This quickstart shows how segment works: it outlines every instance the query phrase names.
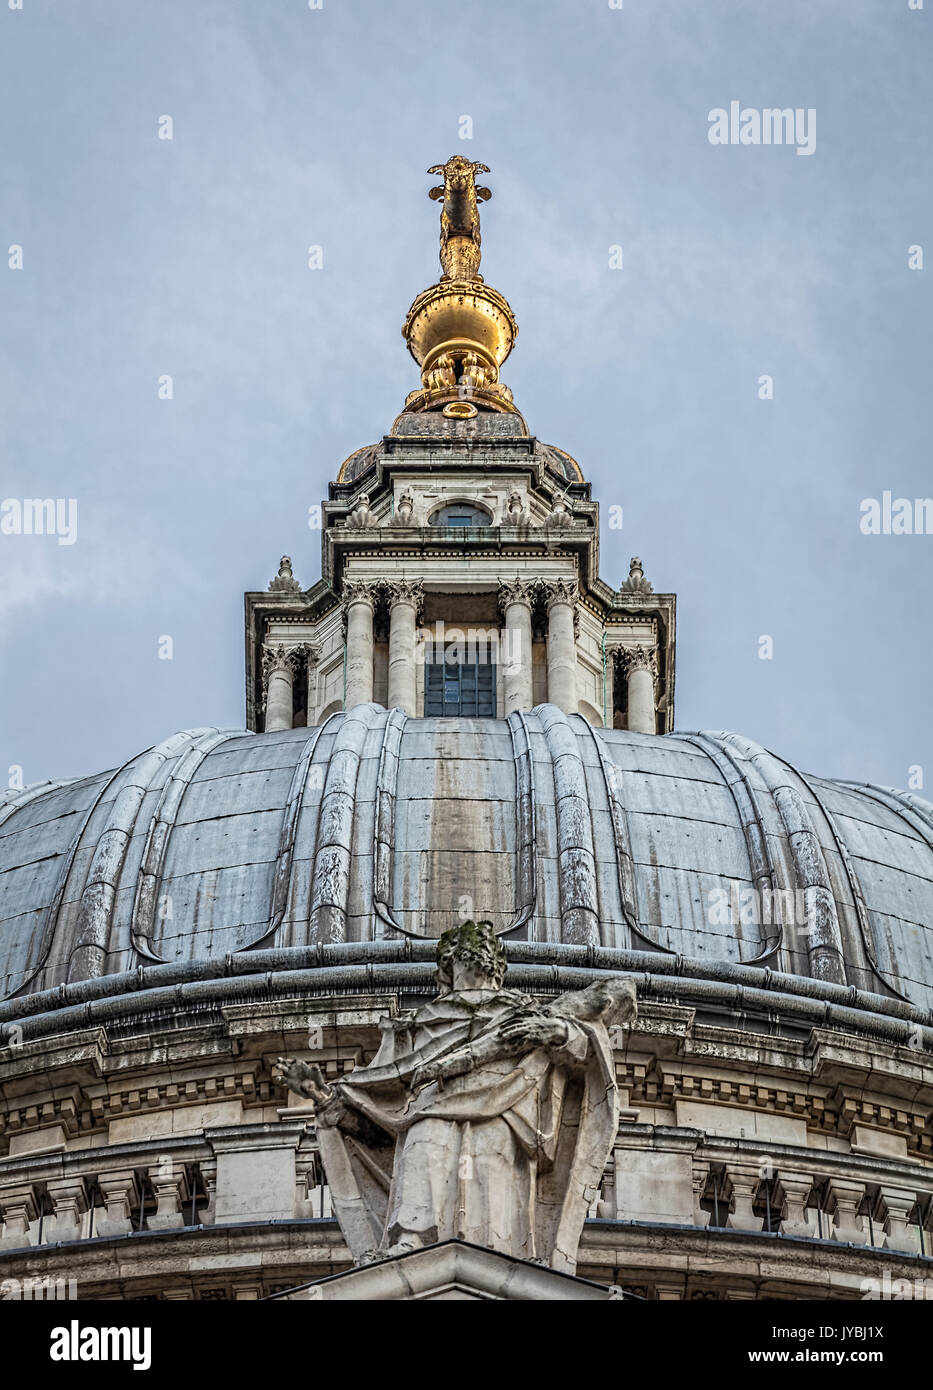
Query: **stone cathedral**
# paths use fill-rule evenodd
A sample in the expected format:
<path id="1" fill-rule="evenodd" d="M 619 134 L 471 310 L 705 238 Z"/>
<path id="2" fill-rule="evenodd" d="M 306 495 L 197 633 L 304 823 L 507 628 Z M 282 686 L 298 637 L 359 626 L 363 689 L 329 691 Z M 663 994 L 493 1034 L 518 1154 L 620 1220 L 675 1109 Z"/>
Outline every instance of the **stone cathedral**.
<path id="1" fill-rule="evenodd" d="M 204 1300 L 772 1300 L 910 1297 L 933 1273 L 933 807 L 911 792 L 806 774 L 744 735 L 674 730 L 675 595 L 656 592 L 639 561 L 600 577 L 598 505 L 576 459 L 537 438 L 501 376 L 518 334 L 510 303 L 480 275 L 484 166 L 457 156 L 430 170 L 440 211 L 440 278 L 414 299 L 401 331 L 421 378 L 382 438 L 345 459 L 322 507 L 321 577 L 305 588 L 311 556 L 284 557 L 266 591 L 246 594 L 246 729 L 200 727 L 168 735 L 115 770 L 3 793 L 0 803 L 0 1275 L 3 1297 Z"/>

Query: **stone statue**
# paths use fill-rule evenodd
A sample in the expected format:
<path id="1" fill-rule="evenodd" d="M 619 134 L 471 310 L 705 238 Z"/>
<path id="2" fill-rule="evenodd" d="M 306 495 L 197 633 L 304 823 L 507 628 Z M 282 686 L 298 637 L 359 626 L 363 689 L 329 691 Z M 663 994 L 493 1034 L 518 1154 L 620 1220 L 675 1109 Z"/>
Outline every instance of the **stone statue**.
<path id="1" fill-rule="evenodd" d="M 336 1214 L 355 1261 L 388 1256 L 449 1239 L 461 1239 L 573 1273 L 583 1222 L 596 1194 L 616 1134 L 618 1103 L 608 1025 L 635 1017 L 634 982 L 613 976 L 542 1005 L 527 995 L 502 988 L 507 963 L 504 951 L 489 922 L 464 922 L 443 934 L 437 946 L 437 998 L 406 1016 L 384 1020 L 381 1046 L 373 1061 L 329 1086 L 316 1066 L 280 1058 L 274 1077 L 315 1104 L 319 1145 Z"/>
<path id="2" fill-rule="evenodd" d="M 476 173 L 489 172 L 488 166 L 471 161 L 461 155 L 454 155 L 443 165 L 433 166 L 426 172 L 443 176 L 444 184 L 428 190 L 431 200 L 443 200 L 441 216 L 440 258 L 445 280 L 467 281 L 477 278 L 481 255 L 480 219 L 478 204 L 492 197 L 490 189 L 475 184 Z"/>

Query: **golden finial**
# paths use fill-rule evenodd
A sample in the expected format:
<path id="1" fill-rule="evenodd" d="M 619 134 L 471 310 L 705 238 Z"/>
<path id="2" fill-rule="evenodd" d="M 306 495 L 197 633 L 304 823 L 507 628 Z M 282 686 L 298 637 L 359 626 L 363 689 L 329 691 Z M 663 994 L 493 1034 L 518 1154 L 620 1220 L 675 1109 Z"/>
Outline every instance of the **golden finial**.
<path id="1" fill-rule="evenodd" d="M 426 172 L 444 177 L 443 185 L 430 188 L 428 196 L 433 200 L 444 200 L 441 212 L 440 259 L 444 280 L 463 281 L 482 279 L 478 274 L 481 252 L 479 204 L 493 196 L 487 187 L 475 185 L 477 173 L 490 172 L 489 167 L 481 163 L 471 161 L 461 155 L 453 155 L 445 164 L 433 166 Z"/>
<path id="2" fill-rule="evenodd" d="M 515 411 L 510 390 L 499 381 L 499 369 L 510 352 L 518 330 L 510 305 L 500 293 L 485 284 L 478 272 L 481 254 L 479 204 L 492 196 L 488 187 L 476 184 L 476 175 L 490 171 L 488 166 L 455 154 L 444 164 L 433 166 L 427 172 L 443 176 L 443 183 L 428 190 L 430 199 L 443 202 L 440 219 L 440 261 L 443 272 L 438 283 L 421 293 L 411 307 L 402 330 L 411 353 L 422 369 L 422 389 L 407 397 L 405 410 L 441 410 L 453 416 L 474 416 L 478 410 Z"/>

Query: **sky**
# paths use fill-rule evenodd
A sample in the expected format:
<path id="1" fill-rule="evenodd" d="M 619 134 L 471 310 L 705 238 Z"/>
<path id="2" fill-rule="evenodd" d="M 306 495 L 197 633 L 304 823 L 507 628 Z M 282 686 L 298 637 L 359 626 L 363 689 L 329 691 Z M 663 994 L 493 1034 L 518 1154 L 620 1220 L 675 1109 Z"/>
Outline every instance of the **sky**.
<path id="1" fill-rule="evenodd" d="M 503 375 L 534 434 L 576 456 L 601 506 L 600 574 L 617 587 L 637 553 L 657 591 L 678 594 L 677 729 L 738 730 L 812 773 L 931 791 L 931 534 L 863 534 L 863 501 L 933 495 L 931 362 L 933 3 L 904 0 L 623 0 L 473 0 L 467 8 L 416 0 L 152 0 L 0 0 L 0 110 L 4 128 L 0 240 L 0 503 L 61 498 L 64 535 L 16 534 L 16 506 L 0 510 L 0 560 L 0 787 L 112 768 L 178 728 L 244 725 L 243 591 L 265 588 L 286 551 L 306 587 L 320 576 L 320 536 L 307 522 L 347 454 L 385 434 L 419 377 L 399 331 L 411 299 L 437 278 L 437 215 L 426 170 L 457 152 L 487 164 L 482 274 L 511 301 L 521 332 Z M 711 144 L 711 111 L 800 108 L 811 145 Z M 308 268 L 310 245 L 322 247 L 322 268 Z"/>

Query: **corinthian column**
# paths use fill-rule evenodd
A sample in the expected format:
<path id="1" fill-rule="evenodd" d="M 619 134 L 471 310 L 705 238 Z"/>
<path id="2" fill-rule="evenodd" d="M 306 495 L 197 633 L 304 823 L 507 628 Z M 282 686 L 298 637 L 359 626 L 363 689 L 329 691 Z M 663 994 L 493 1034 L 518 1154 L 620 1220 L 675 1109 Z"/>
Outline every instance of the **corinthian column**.
<path id="1" fill-rule="evenodd" d="M 628 729 L 633 732 L 656 734 L 655 681 L 658 671 L 656 650 L 648 647 L 629 647 L 622 650 L 621 658 L 627 682 Z"/>
<path id="2" fill-rule="evenodd" d="M 372 702 L 373 696 L 374 615 L 374 584 L 352 580 L 343 585 L 346 626 L 346 678 L 344 707 L 348 710 L 359 704 Z"/>
<path id="3" fill-rule="evenodd" d="M 506 718 L 515 711 L 530 710 L 533 704 L 532 685 L 532 632 L 531 619 L 533 595 L 533 586 L 516 578 L 514 582 L 500 584 L 499 596 L 504 618 L 504 647 L 503 660 L 504 710 Z"/>
<path id="4" fill-rule="evenodd" d="M 265 698 L 265 711 L 264 730 L 268 732 L 293 728 L 293 689 L 295 665 L 304 648 L 300 649 L 268 644 L 263 647 L 262 663 Z"/>
<path id="5" fill-rule="evenodd" d="M 397 708 L 414 717 L 416 711 L 416 626 L 423 595 L 421 580 L 411 582 L 403 580 L 388 585 L 388 595 L 390 618 L 387 703 L 389 708 Z"/>
<path id="6" fill-rule="evenodd" d="M 568 714 L 577 712 L 576 669 L 576 649 L 574 625 L 576 586 L 574 581 L 557 580 L 544 586 L 547 597 L 548 630 L 547 645 L 548 701 Z"/>

